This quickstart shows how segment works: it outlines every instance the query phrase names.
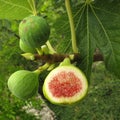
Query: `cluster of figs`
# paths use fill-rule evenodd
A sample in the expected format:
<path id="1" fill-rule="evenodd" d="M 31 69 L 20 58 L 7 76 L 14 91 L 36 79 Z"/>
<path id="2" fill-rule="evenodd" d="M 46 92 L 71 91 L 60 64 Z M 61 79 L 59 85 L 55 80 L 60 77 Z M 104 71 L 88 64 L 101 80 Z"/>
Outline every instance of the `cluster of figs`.
<path id="1" fill-rule="evenodd" d="M 44 83 L 42 89 L 44 97 L 49 101 L 54 104 L 71 104 L 76 102 L 80 100 L 86 95 L 88 87 L 88 83 L 86 78 L 84 74 L 81 70 L 71 63 L 69 58 L 65 58 L 61 63 L 53 69 L 49 71 L 49 72 L 44 81 Z M 31 15 L 25 18 L 20 22 L 19 26 L 20 46 L 21 50 L 25 52 L 26 53 L 30 53 L 34 54 L 38 50 L 40 50 L 42 45 L 44 45 L 49 38 L 50 32 L 50 27 L 47 22 L 43 17 Z M 37 94 L 39 86 L 39 81 L 38 79 L 40 74 L 43 69 L 42 68 L 37 70 L 32 71 L 24 70 L 20 70 L 15 72 L 9 77 L 8 82 L 8 87 L 12 94 L 19 98 L 24 100 L 28 99 Z"/>

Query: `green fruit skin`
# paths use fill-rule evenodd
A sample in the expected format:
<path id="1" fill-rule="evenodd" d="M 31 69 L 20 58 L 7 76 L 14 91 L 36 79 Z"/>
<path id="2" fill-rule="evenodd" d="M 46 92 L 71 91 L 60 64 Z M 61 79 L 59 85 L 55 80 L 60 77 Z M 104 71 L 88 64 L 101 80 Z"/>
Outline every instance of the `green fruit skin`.
<path id="1" fill-rule="evenodd" d="M 88 88 L 88 82 L 86 77 L 82 71 L 78 68 L 72 65 L 68 65 L 66 66 L 65 64 L 64 66 L 60 66 L 51 71 L 46 78 L 43 85 L 43 93 L 46 99 L 47 99 L 52 103 L 58 105 L 69 105 L 74 104 L 78 102 L 82 99 L 83 99 L 86 94 L 87 94 Z M 85 86 L 83 87 L 85 87 L 84 92 L 85 93 L 80 94 L 82 95 L 78 97 L 80 98 L 76 100 L 77 99 L 74 100 L 72 100 L 68 99 L 70 100 L 66 102 L 65 100 L 64 102 L 64 99 L 59 101 L 55 101 L 54 98 L 52 98 L 49 94 L 46 89 L 47 83 L 48 85 L 47 81 L 50 77 L 48 76 L 52 76 L 49 74 L 53 74 L 51 75 L 55 74 L 55 72 L 60 70 L 62 68 L 72 70 L 74 71 L 72 72 L 76 72 L 76 71 L 80 73 L 81 76 L 82 74 L 83 81 Z"/>
<path id="2" fill-rule="evenodd" d="M 37 93 L 39 83 L 38 82 L 38 74 L 35 73 L 30 71 L 24 70 L 20 70 L 15 72 L 9 77 L 8 82 L 8 86 L 9 90 L 13 93 L 12 94 L 21 99 L 27 99 L 31 97 L 36 94 L 36 91 Z"/>
<path id="3" fill-rule="evenodd" d="M 20 49 L 23 51 L 27 53 L 36 53 L 36 49 L 32 47 L 31 47 L 26 44 L 20 39 L 19 44 Z"/>
<path id="4" fill-rule="evenodd" d="M 24 18 L 19 25 L 19 35 L 23 42 L 29 46 L 33 48 L 40 48 L 40 46 L 44 45 L 47 40 L 48 40 L 50 33 L 50 28 L 48 24 L 44 18 L 38 16 L 34 16 L 32 14 L 31 16 Z"/>

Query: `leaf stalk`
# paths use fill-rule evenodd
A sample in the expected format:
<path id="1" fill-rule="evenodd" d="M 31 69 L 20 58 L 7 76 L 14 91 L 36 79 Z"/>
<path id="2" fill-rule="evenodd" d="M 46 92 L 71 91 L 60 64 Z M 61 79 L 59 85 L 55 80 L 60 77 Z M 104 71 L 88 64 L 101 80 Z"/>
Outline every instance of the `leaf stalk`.
<path id="1" fill-rule="evenodd" d="M 76 36 L 75 31 L 74 22 L 73 18 L 70 4 L 70 0 L 65 0 L 65 4 L 68 16 L 70 24 L 71 34 L 72 44 L 72 48 L 74 53 L 78 53 L 78 49 L 76 41 Z"/>

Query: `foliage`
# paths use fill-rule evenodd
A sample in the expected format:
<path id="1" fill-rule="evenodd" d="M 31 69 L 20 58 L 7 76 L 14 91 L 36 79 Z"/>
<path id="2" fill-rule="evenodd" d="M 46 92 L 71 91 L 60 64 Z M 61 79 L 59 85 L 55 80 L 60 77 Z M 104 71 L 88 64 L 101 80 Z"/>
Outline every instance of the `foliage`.
<path id="1" fill-rule="evenodd" d="M 27 0 L 21 1 L 13 0 L 11 1 L 7 0 L 3 1 L 5 0 L 0 0 L 1 9 L 0 10 L 1 13 L 0 18 L 5 19 L 13 19 L 11 18 L 17 19 L 21 19 L 22 16 L 22 18 L 29 14 L 32 14 L 32 9 L 31 11 L 29 3 Z M 31 1 L 32 2 L 33 1 L 29 0 L 32 5 Z"/>
<path id="2" fill-rule="evenodd" d="M 88 94 L 86 98 L 82 101 L 72 106 L 58 106 L 51 104 L 45 100 L 48 105 L 56 114 L 56 120 L 68 120 L 72 118 L 74 120 L 82 119 L 83 120 L 90 120 L 94 119 L 101 120 L 107 120 L 111 119 L 120 120 L 119 110 L 120 112 L 120 107 L 119 103 L 120 99 L 120 87 L 119 83 L 120 73 L 120 24 L 120 0 L 71 0 L 71 4 L 75 26 L 77 41 L 78 48 L 82 59 L 76 65 L 83 70 L 86 75 L 90 80 L 90 85 Z M 6 83 L 8 78 L 10 74 L 17 70 L 22 69 L 34 70 L 38 65 L 38 64 L 25 60 L 20 56 L 21 52 L 18 46 L 19 42 L 18 27 L 20 20 L 31 14 L 37 14 L 46 18 L 50 25 L 51 29 L 50 41 L 58 53 L 73 53 L 71 46 L 71 36 L 70 29 L 67 12 L 65 7 L 64 0 L 36 0 L 34 3 L 34 0 L 20 0 L 22 1 L 14 0 L 0 0 L 0 19 L 5 19 L 0 21 L 0 95 L 2 96 L 0 100 L 0 119 L 2 120 L 17 119 L 17 115 L 18 116 L 23 119 L 29 119 L 31 120 L 36 118 L 27 115 L 25 112 L 21 111 L 22 106 L 26 105 L 26 103 L 15 98 L 9 93 Z M 93 61 L 93 57 L 96 49 L 99 49 L 104 58 L 104 64 L 100 64 L 96 67 L 92 69 Z M 115 74 L 118 77 L 112 76 L 111 73 Z M 30 99 L 34 103 L 36 99 Z M 110 72 L 106 71 L 106 67 Z M 35 105 L 38 107 L 39 104 Z"/>
<path id="3" fill-rule="evenodd" d="M 120 36 L 120 28 L 120 21 L 119 23 L 120 18 L 119 13 L 120 5 L 120 1 L 103 1 L 95 0 L 93 3 L 89 4 L 82 3 L 77 5 L 72 4 L 73 9 L 73 13 L 75 24 L 77 38 L 77 42 L 80 54 L 82 57 L 82 61 L 80 61 L 79 65 L 81 69 L 85 72 L 87 76 L 89 76 L 91 71 L 91 67 L 93 60 L 93 56 L 96 49 L 97 48 L 99 48 L 100 52 L 103 54 L 106 66 L 108 70 L 114 73 L 118 76 L 120 75 L 119 72 L 120 68 L 119 64 L 120 59 L 119 52 L 120 40 L 119 42 Z M 63 37 L 59 40 L 58 49 L 59 50 L 63 52 L 67 52 L 71 51 L 70 33 L 69 28 L 69 24 L 66 11 L 56 20 L 56 23 L 55 25 L 57 33 L 61 33 Z"/>
<path id="4" fill-rule="evenodd" d="M 15 71 L 19 69 L 24 69 L 24 68 L 28 69 L 32 69 L 35 68 L 36 64 L 32 65 L 32 63 L 28 61 L 28 62 L 20 56 L 20 53 L 23 51 L 20 51 L 19 46 L 19 42 L 17 36 L 17 30 L 19 22 L 20 21 L 13 21 L 11 22 L 7 20 L 0 20 L 1 25 L 0 28 L 0 43 L 1 47 L 0 52 L 0 97 L 0 120 L 8 120 L 25 119 L 34 120 L 35 118 L 35 117 L 26 113 L 25 110 L 22 109 L 23 106 L 27 106 L 30 101 L 27 103 L 16 98 L 12 95 L 11 94 L 8 89 L 7 82 L 9 75 Z M 35 105 L 33 106 L 38 109 L 38 105 L 40 110 L 41 109 L 40 105 L 41 105 L 40 99 L 38 103 L 36 104 L 34 104 L 36 100 L 38 101 L 36 98 L 30 100 L 33 101 L 30 103 Z"/>

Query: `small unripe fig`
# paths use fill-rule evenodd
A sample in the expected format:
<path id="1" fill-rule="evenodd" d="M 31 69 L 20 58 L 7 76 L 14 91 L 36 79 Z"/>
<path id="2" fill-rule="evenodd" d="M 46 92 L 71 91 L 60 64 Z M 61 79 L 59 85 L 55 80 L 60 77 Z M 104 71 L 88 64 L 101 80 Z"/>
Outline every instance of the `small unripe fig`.
<path id="1" fill-rule="evenodd" d="M 32 47 L 31 47 L 25 43 L 20 39 L 19 42 L 19 46 L 21 50 L 27 53 L 36 53 L 36 49 Z"/>
<path id="2" fill-rule="evenodd" d="M 31 15 L 32 16 L 29 16 L 23 19 L 19 25 L 19 35 L 22 41 L 27 45 L 33 48 L 38 48 L 43 45 L 44 45 L 47 40 L 48 40 L 50 33 L 50 28 L 48 24 L 45 19 L 39 16 L 35 16 Z"/>
<path id="3" fill-rule="evenodd" d="M 88 83 L 86 78 L 83 72 L 78 68 L 70 63 L 68 59 L 66 59 L 56 68 L 49 73 L 44 82 L 43 87 L 43 91 L 44 95 L 51 103 L 56 104 L 71 104 L 76 102 L 80 100 L 86 95 L 88 87 Z"/>
<path id="4" fill-rule="evenodd" d="M 30 71 L 24 70 L 20 70 L 15 72 L 9 77 L 8 82 L 8 86 L 9 90 L 13 93 L 12 94 L 21 99 L 27 99 L 31 97 L 36 94 L 36 93 L 38 89 L 38 74 Z"/>

